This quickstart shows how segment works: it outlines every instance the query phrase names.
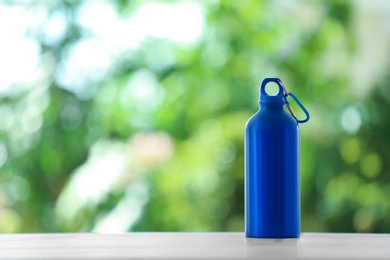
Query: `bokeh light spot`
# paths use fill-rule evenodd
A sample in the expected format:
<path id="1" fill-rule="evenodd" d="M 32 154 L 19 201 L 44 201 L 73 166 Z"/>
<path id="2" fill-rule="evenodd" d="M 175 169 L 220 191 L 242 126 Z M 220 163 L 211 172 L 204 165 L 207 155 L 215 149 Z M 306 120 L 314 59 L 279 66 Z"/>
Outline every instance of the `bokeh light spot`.
<path id="1" fill-rule="evenodd" d="M 365 176 L 369 178 L 373 178 L 378 176 L 382 168 L 382 161 L 380 157 L 377 153 L 370 153 L 368 154 L 363 156 L 360 162 L 360 168 L 362 172 Z"/>
<path id="2" fill-rule="evenodd" d="M 8 183 L 7 187 L 6 188 L 8 195 L 12 201 L 12 202 L 23 201 L 27 199 L 30 193 L 30 185 L 28 181 L 26 178 L 18 176 L 14 176 Z"/>
<path id="3" fill-rule="evenodd" d="M 370 210 L 366 208 L 362 208 L 356 212 L 353 218 L 353 222 L 355 230 L 359 232 L 368 232 L 372 231 L 373 227 L 375 223 L 375 218 L 373 214 Z"/>
<path id="4" fill-rule="evenodd" d="M 31 134 L 37 131 L 41 128 L 43 122 L 41 114 L 41 110 L 40 112 L 37 107 L 33 106 L 27 106 L 21 117 L 21 125 L 25 134 Z"/>
<path id="5" fill-rule="evenodd" d="M 44 26 L 44 35 L 43 35 L 45 43 L 49 45 L 54 45 L 60 42 L 65 36 L 68 26 L 64 11 L 57 11 L 59 12 L 54 12 L 46 22 Z"/>
<path id="6" fill-rule="evenodd" d="M 93 84 L 103 79 L 107 74 L 112 62 L 112 57 L 110 52 L 105 44 L 102 40 L 91 38 L 93 39 L 88 39 L 82 40 L 71 46 L 66 55 L 64 60 L 56 74 L 56 79 L 60 86 L 76 94 L 82 98 L 88 98 L 93 94 L 94 90 Z"/>
<path id="7" fill-rule="evenodd" d="M 347 139 L 347 140 L 343 142 L 340 148 L 340 152 L 343 159 L 348 163 L 352 164 L 358 161 L 361 155 L 361 147 L 357 139 L 353 138 L 349 139 Z"/>
<path id="8" fill-rule="evenodd" d="M 0 220 L 1 218 L 0 225 L 0 232 L 5 233 L 13 233 L 18 232 L 21 226 L 22 221 L 20 215 L 15 211 L 10 209 L 4 208 L 0 210 Z"/>
<path id="9" fill-rule="evenodd" d="M 157 80 L 155 74 L 147 70 L 142 69 L 134 73 L 133 73 L 128 82 L 120 94 L 120 103 L 122 107 L 127 109 L 132 108 L 139 112 L 148 113 L 154 111 L 161 103 L 164 97 L 164 92 Z"/>
<path id="10" fill-rule="evenodd" d="M 71 131 L 76 129 L 81 125 L 82 119 L 82 115 L 80 110 L 76 105 L 72 104 L 67 104 L 63 109 L 61 113 L 61 123 L 62 127 L 68 131 Z"/>
<path id="11" fill-rule="evenodd" d="M 1 39 L 0 58 L 0 69 L 1 73 L 0 82 L 0 96 L 6 96 L 14 94 L 31 87 L 31 83 L 41 78 L 41 71 L 39 70 L 40 52 L 40 47 L 38 43 L 27 36 L 27 29 L 32 17 L 32 11 L 17 5 L 13 6 L 8 6 L 0 5 L 0 31 Z"/>
<path id="12" fill-rule="evenodd" d="M 232 143 L 228 141 L 220 141 L 216 146 L 214 152 L 214 154 L 216 161 L 222 164 L 227 164 L 231 163 L 234 159 L 236 155 L 236 149 L 233 143 Z"/>
<path id="13" fill-rule="evenodd" d="M 350 133 L 356 133 L 359 129 L 361 125 L 362 122 L 360 113 L 359 112 L 356 107 L 350 106 L 349 106 L 342 112 L 341 119 L 341 124 L 344 130 Z"/>
<path id="14" fill-rule="evenodd" d="M 135 134 L 129 142 L 132 153 L 131 156 L 133 163 L 141 169 L 149 169 L 160 165 L 170 160 L 173 154 L 174 150 L 174 146 L 171 137 L 167 133 L 163 132 L 154 132 L 144 133 L 140 132 Z"/>
<path id="15" fill-rule="evenodd" d="M 219 187 L 220 183 L 220 179 L 217 171 L 216 171 L 212 169 L 206 169 L 199 171 L 194 174 L 194 180 L 190 182 L 184 187 L 186 195 L 190 198 L 195 199 L 212 193 Z"/>
<path id="16" fill-rule="evenodd" d="M 317 215 L 320 220 L 324 221 L 329 219 L 334 216 L 335 213 L 337 209 L 332 201 L 330 201 L 326 199 L 323 199 L 325 200 L 321 200 L 318 204 L 317 202 L 316 213 Z"/>

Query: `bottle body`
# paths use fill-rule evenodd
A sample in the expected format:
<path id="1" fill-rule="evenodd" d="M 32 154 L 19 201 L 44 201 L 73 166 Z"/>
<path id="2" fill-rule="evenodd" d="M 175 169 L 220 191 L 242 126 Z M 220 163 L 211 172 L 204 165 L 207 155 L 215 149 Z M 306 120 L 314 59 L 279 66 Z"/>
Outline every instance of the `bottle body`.
<path id="1" fill-rule="evenodd" d="M 247 123 L 245 131 L 245 210 L 246 236 L 258 238 L 296 238 L 300 236 L 300 188 L 299 165 L 299 129 L 297 121 L 283 109 L 284 101 L 260 101 L 261 108 L 255 115 L 251 117 Z"/>

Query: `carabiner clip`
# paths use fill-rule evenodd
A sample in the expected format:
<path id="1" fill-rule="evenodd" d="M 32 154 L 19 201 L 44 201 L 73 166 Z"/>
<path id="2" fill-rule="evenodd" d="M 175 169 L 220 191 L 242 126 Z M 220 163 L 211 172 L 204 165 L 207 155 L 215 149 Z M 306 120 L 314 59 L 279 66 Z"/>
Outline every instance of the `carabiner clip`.
<path id="1" fill-rule="evenodd" d="M 299 123 L 304 123 L 308 121 L 309 121 L 310 117 L 309 113 L 303 105 L 293 93 L 287 91 L 286 87 L 283 84 L 281 80 L 279 80 L 279 83 L 283 89 L 284 94 L 284 98 L 286 105 L 286 106 L 288 109 L 293 118 Z M 304 120 L 298 120 L 287 99 L 289 95 L 290 96 L 291 96 L 303 111 L 305 113 L 306 117 Z"/>
<path id="2" fill-rule="evenodd" d="M 285 93 L 284 99 L 286 103 L 286 105 L 288 109 L 291 114 L 296 120 L 299 123 L 304 123 L 310 120 L 310 115 L 309 113 L 303 105 L 293 93 L 289 92 L 286 95 Z M 288 96 L 291 96 L 299 106 L 305 114 L 306 116 L 306 118 L 302 120 L 297 119 L 297 118 L 292 109 L 289 102 L 288 103 L 288 99 L 287 101 Z"/>

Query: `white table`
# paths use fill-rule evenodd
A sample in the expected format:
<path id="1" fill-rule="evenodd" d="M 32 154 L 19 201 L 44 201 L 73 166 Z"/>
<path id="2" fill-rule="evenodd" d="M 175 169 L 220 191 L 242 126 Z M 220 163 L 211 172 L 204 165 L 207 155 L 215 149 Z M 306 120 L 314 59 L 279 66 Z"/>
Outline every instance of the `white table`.
<path id="1" fill-rule="evenodd" d="M 136 233 L 114 234 L 79 233 L 65 233 L 61 234 L 0 234 L 0 259 L 117 259 L 386 259 L 390 260 L 390 234 L 352 234 L 330 233 L 303 233 L 300 239 L 246 239 L 243 233 Z"/>

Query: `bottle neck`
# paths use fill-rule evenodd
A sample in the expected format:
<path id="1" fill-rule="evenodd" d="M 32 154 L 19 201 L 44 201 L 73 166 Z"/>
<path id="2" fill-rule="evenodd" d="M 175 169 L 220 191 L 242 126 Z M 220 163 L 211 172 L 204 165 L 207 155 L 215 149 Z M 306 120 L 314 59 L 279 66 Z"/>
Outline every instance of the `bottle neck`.
<path id="1" fill-rule="evenodd" d="M 261 109 L 278 110 L 284 110 L 285 101 L 260 101 L 259 104 Z"/>

